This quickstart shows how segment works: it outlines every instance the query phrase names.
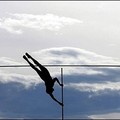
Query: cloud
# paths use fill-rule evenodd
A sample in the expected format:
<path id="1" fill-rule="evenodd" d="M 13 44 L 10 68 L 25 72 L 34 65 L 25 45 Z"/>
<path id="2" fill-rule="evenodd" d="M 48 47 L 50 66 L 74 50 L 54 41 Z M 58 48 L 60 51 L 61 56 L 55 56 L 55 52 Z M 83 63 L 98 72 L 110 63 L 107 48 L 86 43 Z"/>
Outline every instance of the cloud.
<path id="1" fill-rule="evenodd" d="M 38 79 L 40 78 L 35 76 L 29 75 L 24 75 L 13 73 L 7 73 L 3 72 L 5 73 L 1 72 L 0 73 L 0 82 L 5 84 L 8 83 L 13 82 L 22 84 L 25 88 L 29 88 L 37 85 L 43 82 L 41 81 L 43 80 Z"/>
<path id="2" fill-rule="evenodd" d="M 70 87 L 75 89 L 76 90 L 86 92 L 101 93 L 99 94 L 109 93 L 109 92 L 114 90 L 115 91 L 120 91 L 120 82 L 111 82 L 107 81 L 109 82 L 99 83 L 70 83 L 65 86 L 65 87 L 69 87 L 70 89 Z M 104 92 L 105 91 L 107 92 Z"/>
<path id="3" fill-rule="evenodd" d="M 118 44 L 111 43 L 107 45 L 110 47 L 114 47 Z"/>
<path id="4" fill-rule="evenodd" d="M 25 70 L 19 70 L 16 68 L 8 68 L 4 69 L 6 68 L 1 68 L 0 71 L 0 83 L 6 83 L 15 82 L 19 83 L 23 85 L 27 88 L 31 87 L 29 86 L 34 86 L 42 82 L 42 80 L 38 77 L 35 75 L 28 74 L 24 74 Z M 24 64 L 16 61 L 16 60 L 6 57 L 0 57 L 0 65 L 22 65 Z"/>
<path id="5" fill-rule="evenodd" d="M 116 112 L 112 112 L 112 113 L 101 114 L 95 115 L 91 115 L 90 114 L 89 119 L 119 119 L 120 117 L 120 113 Z"/>
<path id="6" fill-rule="evenodd" d="M 116 58 L 108 57 L 94 53 L 95 52 L 88 51 L 84 49 L 77 48 L 71 47 L 59 47 L 55 48 L 50 48 L 37 51 L 33 52 L 33 56 L 34 55 L 44 64 L 46 62 L 50 64 L 52 63 L 53 64 L 73 64 L 71 65 L 78 64 L 99 64 L 97 65 L 102 64 L 119 64 L 120 62 L 120 60 Z"/>
<path id="7" fill-rule="evenodd" d="M 72 65 L 77 64 L 75 65 L 79 64 L 77 65 L 83 64 L 87 65 L 88 64 L 94 64 L 92 65 L 99 64 L 97 65 L 102 64 L 119 64 L 120 62 L 120 60 L 116 58 L 108 57 L 101 55 L 99 55 L 93 52 L 78 48 L 70 47 L 59 47 L 57 48 L 51 48 L 45 49 L 38 51 L 36 51 L 32 53 L 35 57 L 38 60 L 43 64 L 68 64 Z M 67 73 L 73 74 L 77 73 L 80 74 L 80 73 L 83 74 L 104 74 L 105 72 L 99 68 L 100 69 L 94 68 L 69 68 L 69 72 Z M 65 72 L 66 74 L 67 72 L 67 71 Z M 111 69 L 113 69 L 112 67 Z"/>
<path id="8" fill-rule="evenodd" d="M 119 59 L 110 57 L 103 56 L 83 49 L 70 47 L 61 47 L 59 48 L 52 48 L 44 49 L 30 53 L 30 54 L 42 64 L 44 65 L 49 64 L 55 65 L 56 64 L 72 64 L 70 65 L 79 64 L 119 64 Z M 35 72 L 35 71 L 30 68 L 29 70 L 23 69 L 19 69 L 19 70 L 15 68 L 7 68 L 5 69 L 1 69 L 0 74 L 1 81 L 5 82 L 9 82 L 16 81 L 20 83 L 25 84 L 25 86 L 28 86 L 32 84 L 33 82 L 33 85 L 41 83 L 41 79 L 39 77 Z M 90 76 L 94 76 L 94 79 L 96 79 L 102 76 L 106 77 L 106 79 L 110 79 L 111 76 L 111 81 L 113 81 L 113 77 L 118 83 L 119 73 L 119 69 L 117 68 L 84 68 L 78 67 L 72 68 L 74 67 L 70 67 L 68 68 L 64 68 L 64 76 L 68 76 L 66 75 L 72 76 L 76 76 L 76 75 L 81 77 L 84 79 L 86 79 L 83 75 L 90 77 Z M 75 82 L 70 84 L 68 84 L 70 82 L 68 80 L 68 83 L 66 81 L 66 83 L 69 87 L 73 89 L 76 88 L 84 91 L 85 89 L 89 91 L 95 91 L 99 91 L 107 89 L 112 89 L 111 85 L 113 84 L 111 83 L 104 83 L 102 84 L 96 83 L 92 84 L 84 83 L 80 83 L 77 87 L 77 85 Z M 17 62 L 16 60 L 9 58 L 5 57 L 1 57 L 0 60 L 0 64 L 3 65 L 18 65 L 27 64 L 27 62 L 25 60 L 24 63 Z M 48 67 L 48 69 L 50 72 L 52 77 L 56 77 L 54 76 L 60 77 L 60 68 L 54 68 Z M 112 85 L 115 87 L 117 83 L 116 83 Z M 100 88 L 101 85 L 103 86 L 105 86 Z M 77 83 L 80 82 L 78 78 L 78 82 Z M 96 86 L 97 86 L 95 89 L 93 88 Z M 76 79 L 76 78 L 77 77 L 73 78 Z M 117 88 L 118 87 L 114 88 L 117 89 Z M 83 87 L 84 85 L 84 89 Z"/>
<path id="9" fill-rule="evenodd" d="M 19 64 L 20 65 L 22 63 L 15 61 L 17 60 L 11 59 L 13 58 L 4 57 L 0 57 L 0 65 L 15 65 Z"/>
<path id="10" fill-rule="evenodd" d="M 41 15 L 25 14 L 10 14 L 10 17 L 8 17 L 0 18 L 0 28 L 2 28 L 6 30 L 11 33 L 20 34 L 23 32 L 23 28 L 28 28 L 36 30 L 44 30 L 44 29 L 52 31 L 57 31 L 64 27 L 64 26 L 76 24 L 74 23 L 81 23 L 83 22 L 77 19 L 67 17 L 63 17 L 52 14 Z"/>

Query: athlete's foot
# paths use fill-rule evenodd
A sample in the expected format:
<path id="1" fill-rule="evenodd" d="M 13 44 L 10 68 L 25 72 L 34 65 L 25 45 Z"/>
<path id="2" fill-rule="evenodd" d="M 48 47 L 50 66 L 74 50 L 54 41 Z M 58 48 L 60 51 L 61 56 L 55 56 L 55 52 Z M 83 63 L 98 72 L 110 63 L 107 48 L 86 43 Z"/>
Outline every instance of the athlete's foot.
<path id="1" fill-rule="evenodd" d="M 32 58 L 31 57 L 27 52 L 26 55 L 28 58 Z"/>
<path id="2" fill-rule="evenodd" d="M 23 57 L 25 60 L 28 60 L 26 56 L 24 54 Z"/>

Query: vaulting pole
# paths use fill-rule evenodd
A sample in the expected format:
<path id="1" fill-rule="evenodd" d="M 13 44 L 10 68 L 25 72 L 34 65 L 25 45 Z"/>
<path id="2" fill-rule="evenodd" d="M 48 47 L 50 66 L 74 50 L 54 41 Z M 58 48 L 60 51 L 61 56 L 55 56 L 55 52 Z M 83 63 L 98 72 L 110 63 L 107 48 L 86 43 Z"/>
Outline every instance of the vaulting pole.
<path id="1" fill-rule="evenodd" d="M 61 84 L 63 84 L 63 85 L 61 88 L 61 94 L 62 100 L 62 104 L 64 104 L 64 100 L 63 96 L 64 98 L 64 93 L 63 88 L 64 84 L 63 79 L 63 68 L 61 68 Z M 62 106 L 62 120 L 64 120 L 64 106 Z"/>

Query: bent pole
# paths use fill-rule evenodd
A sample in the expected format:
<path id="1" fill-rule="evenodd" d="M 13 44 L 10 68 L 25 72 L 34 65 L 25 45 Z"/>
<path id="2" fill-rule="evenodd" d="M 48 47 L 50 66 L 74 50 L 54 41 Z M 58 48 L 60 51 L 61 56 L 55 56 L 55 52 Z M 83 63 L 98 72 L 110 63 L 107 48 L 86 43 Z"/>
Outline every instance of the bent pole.
<path id="1" fill-rule="evenodd" d="M 63 68 L 61 68 L 61 84 L 63 84 L 63 86 L 61 88 L 61 92 L 62 104 L 64 105 L 64 101 L 63 96 L 64 98 L 63 89 L 64 84 L 63 79 Z M 62 120 L 64 120 L 64 107 L 63 105 L 62 108 Z"/>

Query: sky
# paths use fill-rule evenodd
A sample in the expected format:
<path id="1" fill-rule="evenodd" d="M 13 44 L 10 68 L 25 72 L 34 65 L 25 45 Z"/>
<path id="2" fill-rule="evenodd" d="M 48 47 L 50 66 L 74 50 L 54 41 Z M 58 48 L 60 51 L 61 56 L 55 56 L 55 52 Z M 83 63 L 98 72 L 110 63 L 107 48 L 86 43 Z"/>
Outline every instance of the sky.
<path id="1" fill-rule="evenodd" d="M 0 1 L 0 61 L 0 65 L 16 65 L 27 64 L 22 57 L 27 52 L 33 56 L 42 64 L 72 64 L 70 65 L 79 64 L 120 64 L 120 58 L 119 54 L 120 48 L 120 37 L 119 33 L 120 29 L 120 1 L 48 1 Z M 65 91 L 65 118 L 111 118 L 111 116 L 119 116 L 120 106 L 119 102 L 120 87 L 119 74 L 120 68 L 64 68 L 64 75 L 65 83 L 64 87 Z M 42 81 L 32 69 L 28 68 L 0 68 L 0 86 L 1 91 L 0 100 L 2 101 L 0 104 L 1 109 L 0 114 L 0 118 L 19 118 L 23 117 L 28 118 L 59 118 L 60 107 L 51 100 L 51 101 L 44 106 L 45 103 L 51 99 L 46 97 Z M 60 80 L 60 68 L 52 68 L 48 67 L 53 77 L 57 76 Z M 56 91 L 55 95 L 60 99 L 60 88 L 56 84 Z M 40 115 L 36 110 L 37 110 L 42 111 Z M 38 99 L 41 99 L 41 95 L 43 98 L 39 103 Z M 52 106 L 54 106 L 55 110 L 51 110 Z M 46 109 L 47 109 L 53 113 L 50 114 Z M 23 107 L 27 104 L 28 108 Z M 10 97 L 9 94 L 13 94 Z M 74 100 L 70 99 L 74 97 Z M 24 112 L 20 111 L 24 109 Z M 41 90 L 39 94 L 39 89 Z"/>
<path id="2" fill-rule="evenodd" d="M 0 1 L 0 30 L 1 34 L 0 38 L 1 42 L 0 50 L 2 51 L 1 56 L 19 57 L 26 51 L 32 52 L 40 49 L 44 49 L 54 47 L 65 47 L 65 46 L 82 48 L 83 49 L 107 56 L 115 57 L 119 58 L 119 44 L 120 46 L 119 37 L 119 20 L 120 16 L 119 9 L 119 1 L 99 1 L 95 2 L 91 1 L 80 1 L 76 2 L 70 1 L 66 2 L 58 1 L 60 2 L 52 1 L 49 2 L 45 1 L 32 2 L 26 1 L 18 1 L 14 2 L 10 1 Z M 11 50 L 12 54 L 8 54 Z"/>

